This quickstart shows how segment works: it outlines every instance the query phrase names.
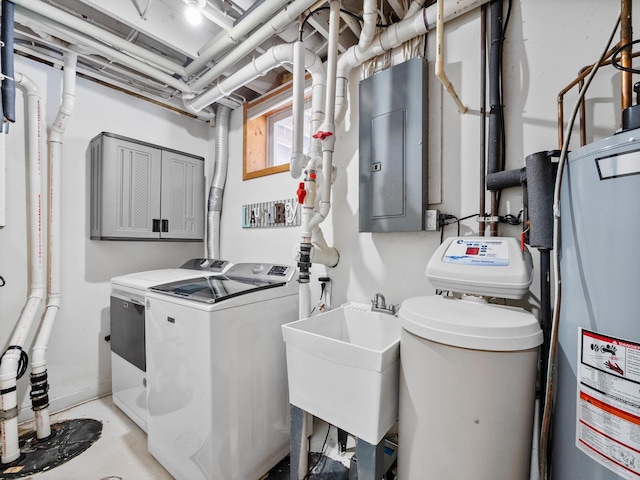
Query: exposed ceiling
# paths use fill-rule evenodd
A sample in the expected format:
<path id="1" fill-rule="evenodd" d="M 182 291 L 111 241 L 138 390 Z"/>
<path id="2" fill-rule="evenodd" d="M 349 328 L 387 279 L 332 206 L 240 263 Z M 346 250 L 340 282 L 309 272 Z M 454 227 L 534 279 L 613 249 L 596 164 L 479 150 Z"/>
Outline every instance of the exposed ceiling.
<path id="1" fill-rule="evenodd" d="M 15 4 L 15 53 L 56 65 L 62 65 L 64 52 L 78 53 L 77 73 L 81 75 L 180 111 L 185 111 L 181 94 L 188 88 L 197 94 L 224 79 L 275 45 L 294 41 L 298 38 L 300 20 L 308 16 L 302 35 L 306 48 L 315 52 L 324 59 L 327 50 L 328 12 L 325 1 L 307 2 L 301 10 L 302 0 L 191 0 L 202 5 L 203 21 L 197 26 L 190 25 L 185 18 L 185 9 L 190 0 L 13 0 Z M 218 102 L 234 106 L 262 95 L 287 80 L 287 67 L 280 67 L 252 81 Z M 341 0 L 342 20 L 340 28 L 339 51 L 343 51 L 358 42 L 363 0 Z M 409 0 L 379 0 L 379 24 L 391 24 L 402 18 L 409 5 Z M 237 55 L 235 49 L 246 42 L 251 45 L 246 54 Z M 198 117 L 207 119 L 208 111 L 203 111 Z"/>

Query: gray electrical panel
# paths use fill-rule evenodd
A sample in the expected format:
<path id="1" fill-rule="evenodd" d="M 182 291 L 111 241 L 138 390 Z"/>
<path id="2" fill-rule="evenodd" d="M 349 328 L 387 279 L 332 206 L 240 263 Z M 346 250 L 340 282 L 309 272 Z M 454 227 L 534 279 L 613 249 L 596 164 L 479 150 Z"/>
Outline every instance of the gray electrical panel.
<path id="1" fill-rule="evenodd" d="M 424 229 L 424 212 L 427 206 L 427 63 L 421 56 L 380 72 L 359 82 L 359 187 L 359 231 L 364 232 L 383 232 L 416 231 Z"/>

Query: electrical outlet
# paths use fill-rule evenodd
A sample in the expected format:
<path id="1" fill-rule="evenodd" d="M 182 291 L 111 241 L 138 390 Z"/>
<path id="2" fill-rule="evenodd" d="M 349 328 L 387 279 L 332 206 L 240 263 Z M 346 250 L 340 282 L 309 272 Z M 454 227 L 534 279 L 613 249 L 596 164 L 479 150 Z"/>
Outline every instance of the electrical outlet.
<path id="1" fill-rule="evenodd" d="M 436 209 L 431 209 L 429 210 L 425 210 L 425 230 L 430 231 L 438 231 L 438 217 L 439 211 Z"/>

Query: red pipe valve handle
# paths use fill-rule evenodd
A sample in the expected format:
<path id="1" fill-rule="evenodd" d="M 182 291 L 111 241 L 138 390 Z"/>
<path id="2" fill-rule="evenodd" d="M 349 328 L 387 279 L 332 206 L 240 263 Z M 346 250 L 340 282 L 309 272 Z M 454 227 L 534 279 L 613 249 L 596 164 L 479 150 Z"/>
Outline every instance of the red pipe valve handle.
<path id="1" fill-rule="evenodd" d="M 306 196 L 307 193 L 304 187 L 304 182 L 300 182 L 298 187 L 297 194 L 299 204 L 304 204 L 304 200 Z"/>
<path id="2" fill-rule="evenodd" d="M 316 139 L 324 140 L 328 137 L 333 135 L 332 132 L 328 131 L 322 131 L 320 130 L 313 135 L 313 138 Z"/>

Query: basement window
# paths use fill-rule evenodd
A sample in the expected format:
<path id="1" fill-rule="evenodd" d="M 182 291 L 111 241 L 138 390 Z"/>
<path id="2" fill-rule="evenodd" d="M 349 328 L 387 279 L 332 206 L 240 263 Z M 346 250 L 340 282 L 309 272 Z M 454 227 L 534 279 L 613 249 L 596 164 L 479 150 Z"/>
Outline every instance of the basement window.
<path id="1" fill-rule="evenodd" d="M 289 164 L 292 152 L 293 130 L 292 95 L 292 87 L 290 83 L 264 96 L 253 101 L 244 103 L 244 129 L 243 148 L 244 152 L 243 165 L 243 180 L 264 176 L 289 170 Z M 311 106 L 310 92 L 305 94 L 303 148 L 303 152 L 307 151 L 310 141 L 310 126 Z"/>

